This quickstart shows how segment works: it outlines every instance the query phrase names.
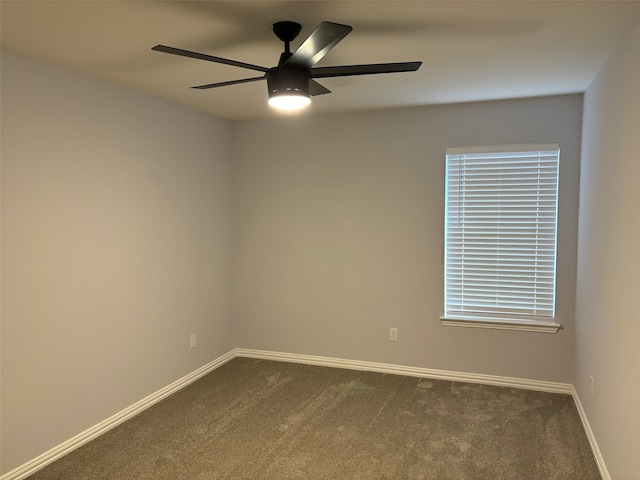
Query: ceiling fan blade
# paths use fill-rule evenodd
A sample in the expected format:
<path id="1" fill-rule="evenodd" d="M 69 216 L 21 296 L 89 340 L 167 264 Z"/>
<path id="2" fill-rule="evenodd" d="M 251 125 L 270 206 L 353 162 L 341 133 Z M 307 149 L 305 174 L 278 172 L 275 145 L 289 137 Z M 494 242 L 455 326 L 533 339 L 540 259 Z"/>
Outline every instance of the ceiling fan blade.
<path id="1" fill-rule="evenodd" d="M 366 75 L 374 74 L 417 71 L 423 62 L 400 62 L 398 63 L 370 64 L 358 65 L 319 67 L 311 68 L 311 78 L 324 78 L 344 76 Z"/>
<path id="2" fill-rule="evenodd" d="M 214 56 L 190 51 L 162 45 L 157 45 L 151 48 L 152 50 L 176 55 L 224 64 L 258 71 L 267 72 L 268 68 L 256 65 L 236 61 Z"/>
<path id="3" fill-rule="evenodd" d="M 331 91 L 322 85 L 315 81 L 314 80 L 310 80 L 309 87 L 309 94 L 312 96 L 317 96 L 319 95 L 331 93 Z"/>
<path id="4" fill-rule="evenodd" d="M 239 84 L 252 82 L 265 79 L 266 75 L 261 77 L 256 77 L 236 80 L 230 81 L 221 82 L 209 84 L 194 86 L 190 88 L 197 89 L 207 89 L 225 86 Z"/>
<path id="5" fill-rule="evenodd" d="M 351 26 L 328 22 L 322 22 L 298 48 L 285 63 L 287 65 L 292 65 L 309 68 L 316 64 L 323 57 L 348 34 L 353 30 Z"/>

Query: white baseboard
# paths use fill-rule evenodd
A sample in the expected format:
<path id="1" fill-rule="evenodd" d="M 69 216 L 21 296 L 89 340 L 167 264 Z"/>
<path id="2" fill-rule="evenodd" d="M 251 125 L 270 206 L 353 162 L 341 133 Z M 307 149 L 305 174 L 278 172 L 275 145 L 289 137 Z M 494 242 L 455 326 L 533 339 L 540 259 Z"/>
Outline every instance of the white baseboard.
<path id="1" fill-rule="evenodd" d="M 447 380 L 526 389 L 556 393 L 572 394 L 573 388 L 571 384 L 488 375 L 449 371 L 374 362 L 343 359 L 326 357 L 237 348 L 234 352 L 236 356 L 297 363 L 341 368 L 418 377 Z"/>
<path id="2" fill-rule="evenodd" d="M 232 350 L 209 363 L 150 395 L 110 417 L 64 442 L 22 465 L 1 476 L 0 480 L 22 480 L 51 463 L 92 440 L 178 391 L 235 357 L 235 351 Z"/>
<path id="3" fill-rule="evenodd" d="M 604 480 L 611 480 L 585 413 L 574 386 L 570 384 L 488 375 L 449 371 L 365 361 L 249 349 L 236 348 L 189 374 L 139 401 L 134 404 L 11 471 L 1 476 L 0 480 L 22 480 L 56 460 L 85 444 L 178 391 L 227 362 L 236 357 L 241 357 L 262 359 L 375 372 L 482 384 L 526 389 L 573 395 L 574 399 L 601 474 Z"/>
<path id="4" fill-rule="evenodd" d="M 596 440 L 581 402 L 575 387 L 572 384 L 572 395 L 582 422 L 584 428 L 598 467 L 601 476 L 603 480 L 611 480 L 611 478 Z"/>

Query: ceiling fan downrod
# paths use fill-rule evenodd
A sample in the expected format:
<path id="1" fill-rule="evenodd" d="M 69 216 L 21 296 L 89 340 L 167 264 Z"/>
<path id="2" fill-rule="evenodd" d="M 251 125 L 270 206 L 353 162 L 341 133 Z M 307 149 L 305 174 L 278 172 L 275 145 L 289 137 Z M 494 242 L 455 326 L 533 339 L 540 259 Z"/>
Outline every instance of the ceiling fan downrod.
<path id="1" fill-rule="evenodd" d="M 284 42 L 284 51 L 281 55 L 278 65 L 283 65 L 292 55 L 290 48 L 290 42 L 296 38 L 300 32 L 302 27 L 299 23 L 288 21 L 281 21 L 273 24 L 273 32 L 280 40 Z"/>

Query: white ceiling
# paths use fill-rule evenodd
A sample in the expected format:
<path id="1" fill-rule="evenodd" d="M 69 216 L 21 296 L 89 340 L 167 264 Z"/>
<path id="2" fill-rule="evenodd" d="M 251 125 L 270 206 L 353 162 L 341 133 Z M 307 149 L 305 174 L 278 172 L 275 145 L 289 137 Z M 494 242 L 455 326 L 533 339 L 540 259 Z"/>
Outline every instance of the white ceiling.
<path id="1" fill-rule="evenodd" d="M 322 79 L 321 83 L 332 90 L 331 94 L 315 97 L 306 114 L 571 93 L 582 92 L 587 88 L 640 13 L 639 1 L 438 1 L 150 1 L 1 1 L 1 47 L 139 90 L 228 119 L 252 119 L 277 115 L 266 106 L 267 92 L 266 82 L 256 82 L 207 90 L 192 90 L 190 86 L 257 76 L 254 71 L 151 51 L 153 45 L 162 44 L 268 67 L 274 67 L 284 46 L 271 31 L 272 22 L 291 19 L 304 25 L 301 33 L 291 47 L 295 48 L 323 20 L 352 25 L 354 30 L 317 65 L 335 65 L 414 61 L 424 61 L 419 72 Z"/>

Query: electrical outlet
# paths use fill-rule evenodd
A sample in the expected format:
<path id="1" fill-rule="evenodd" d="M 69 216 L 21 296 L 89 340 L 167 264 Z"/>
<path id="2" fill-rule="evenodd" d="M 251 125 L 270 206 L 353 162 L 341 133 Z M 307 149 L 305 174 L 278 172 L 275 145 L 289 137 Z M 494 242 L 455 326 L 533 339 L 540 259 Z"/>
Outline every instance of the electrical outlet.
<path id="1" fill-rule="evenodd" d="M 389 340 L 392 341 L 398 341 L 398 328 L 392 327 L 389 330 Z"/>
<path id="2" fill-rule="evenodd" d="M 593 376 L 590 376 L 590 394 L 592 398 L 594 395 L 594 380 Z"/>
<path id="3" fill-rule="evenodd" d="M 190 335 L 190 347 L 191 349 L 196 348 L 197 344 L 197 338 L 195 333 L 194 333 Z"/>

